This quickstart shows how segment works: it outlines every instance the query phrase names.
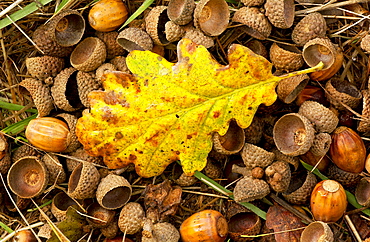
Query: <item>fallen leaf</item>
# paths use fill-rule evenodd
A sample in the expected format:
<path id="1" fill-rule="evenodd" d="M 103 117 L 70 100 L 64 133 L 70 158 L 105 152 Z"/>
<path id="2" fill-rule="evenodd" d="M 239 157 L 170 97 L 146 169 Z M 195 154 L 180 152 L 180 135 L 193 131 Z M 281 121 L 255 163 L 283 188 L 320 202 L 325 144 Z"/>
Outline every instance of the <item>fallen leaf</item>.
<path id="1" fill-rule="evenodd" d="M 266 224 L 267 228 L 274 230 L 275 234 L 275 240 L 278 242 L 283 242 L 288 241 L 292 242 L 296 241 L 299 242 L 301 235 L 306 224 L 303 223 L 300 218 L 276 203 L 270 207 L 267 212 L 266 219 Z M 288 232 L 278 233 L 281 231 L 286 231 Z"/>
<path id="2" fill-rule="evenodd" d="M 131 163 L 135 163 L 136 171 L 141 177 L 150 177 L 160 175 L 169 164 L 179 159 L 187 176 L 203 169 L 207 162 L 206 158 L 212 147 L 211 137 L 214 132 L 224 135 L 227 131 L 230 120 L 234 119 L 241 128 L 245 128 L 249 126 L 257 109 L 260 104 L 271 105 L 276 99 L 275 87 L 281 77 L 273 76 L 271 72 L 272 66 L 265 58 L 255 54 L 249 49 L 241 45 L 235 44 L 231 46 L 228 52 L 229 65 L 225 66 L 221 65 L 215 61 L 205 47 L 194 43 L 187 39 L 182 39 L 178 45 L 178 63 L 170 63 L 162 57 L 150 51 L 132 51 L 127 58 L 127 65 L 134 76 L 117 72 L 113 72 L 106 74 L 102 81 L 105 91 L 95 91 L 90 93 L 89 97 L 91 106 L 90 110 L 86 110 L 78 121 L 76 131 L 78 137 L 88 154 L 95 156 L 103 156 L 105 164 L 112 169 L 124 167 Z"/>

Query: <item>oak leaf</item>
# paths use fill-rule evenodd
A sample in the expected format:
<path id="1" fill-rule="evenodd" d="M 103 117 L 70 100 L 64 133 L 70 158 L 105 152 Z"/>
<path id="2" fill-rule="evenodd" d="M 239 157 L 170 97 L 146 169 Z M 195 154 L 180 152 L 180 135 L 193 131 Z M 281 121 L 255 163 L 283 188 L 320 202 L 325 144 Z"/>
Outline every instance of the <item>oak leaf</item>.
<path id="1" fill-rule="evenodd" d="M 225 66 L 218 63 L 211 55 L 204 46 L 198 45 L 187 39 L 182 39 L 177 46 L 178 58 L 178 63 L 170 63 L 162 57 L 149 51 L 132 51 L 126 59 L 127 65 L 134 76 L 117 72 L 108 73 L 102 78 L 104 91 L 95 91 L 90 93 L 89 97 L 91 106 L 90 110 L 85 110 L 82 117 L 78 120 L 76 131 L 78 137 L 88 154 L 95 156 L 103 156 L 105 164 L 112 169 L 123 167 L 131 163 L 135 164 L 137 173 L 143 177 L 150 177 L 160 175 L 168 165 L 179 159 L 185 173 L 189 175 L 204 168 L 206 164 L 206 158 L 212 147 L 211 137 L 214 132 L 224 135 L 227 131 L 230 120 L 234 119 L 241 128 L 245 128 L 249 126 L 260 103 L 270 105 L 276 100 L 275 85 L 283 78 L 274 76 L 270 73 L 273 65 L 264 58 L 255 54 L 249 49 L 241 45 L 235 44 L 230 47 L 228 53 L 229 64 Z"/>

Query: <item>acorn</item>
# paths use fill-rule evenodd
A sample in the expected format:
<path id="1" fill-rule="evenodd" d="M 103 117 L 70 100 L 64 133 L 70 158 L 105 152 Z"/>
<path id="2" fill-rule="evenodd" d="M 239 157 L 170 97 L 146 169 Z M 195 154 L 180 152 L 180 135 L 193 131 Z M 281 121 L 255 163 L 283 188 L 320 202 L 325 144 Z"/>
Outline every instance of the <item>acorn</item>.
<path id="1" fill-rule="evenodd" d="M 185 25 L 189 23 L 193 20 L 193 13 L 196 5 L 195 4 L 194 0 L 170 0 L 168 4 L 167 13 L 170 20 L 176 24 L 181 25 Z"/>
<path id="2" fill-rule="evenodd" d="M 263 180 L 259 179 L 255 179 L 251 177 L 246 176 L 237 182 L 233 192 L 234 196 L 234 200 L 237 202 L 249 202 L 254 200 L 263 198 L 264 197 L 270 193 L 270 189 L 268 184 Z"/>
<path id="3" fill-rule="evenodd" d="M 69 178 L 68 185 L 68 195 L 73 198 L 78 199 L 94 198 L 100 179 L 100 175 L 96 167 L 92 163 L 86 162 L 81 162 L 73 171 Z"/>
<path id="4" fill-rule="evenodd" d="M 317 182 L 316 176 L 312 173 L 309 171 L 304 171 L 306 170 L 298 172 L 292 175 L 291 180 L 295 182 L 290 182 L 288 189 L 284 192 L 282 194 L 285 199 L 286 200 L 290 203 L 295 204 L 304 204 L 308 201 L 313 190 Z"/>
<path id="5" fill-rule="evenodd" d="M 312 154 L 311 149 L 304 154 L 299 156 L 300 159 L 312 166 L 316 166 L 317 164 L 317 169 L 321 171 L 321 172 L 325 172 L 331 163 L 332 163 L 328 155 L 322 156 L 323 155 L 319 156 Z"/>
<path id="6" fill-rule="evenodd" d="M 24 145 L 19 146 L 16 150 L 12 152 L 12 155 L 11 159 L 12 163 L 14 163 L 21 158 L 25 156 L 35 156 L 39 158 L 43 157 L 42 156 L 35 148 L 30 145 L 26 144 L 22 144 Z"/>
<path id="7" fill-rule="evenodd" d="M 212 38 L 212 37 L 205 35 L 201 30 L 194 28 L 190 28 L 190 29 L 186 31 L 184 36 L 182 37 L 188 39 L 189 39 L 196 44 L 205 46 L 207 48 L 214 46 L 214 42 Z"/>
<path id="8" fill-rule="evenodd" d="M 16 232 L 13 238 L 13 241 L 20 242 L 37 242 L 38 240 L 35 236 L 33 232 L 30 230 L 21 230 L 17 232 Z"/>
<path id="9" fill-rule="evenodd" d="M 282 80 L 278 83 L 277 90 L 278 98 L 283 101 L 283 102 L 288 104 L 293 102 L 305 87 L 309 81 L 310 80 L 307 74 L 303 74 L 291 77 Z"/>
<path id="10" fill-rule="evenodd" d="M 356 186 L 360 180 L 361 178 L 361 173 L 354 173 L 345 171 L 341 169 L 333 163 L 331 163 L 328 168 L 326 173 L 329 178 L 338 182 L 342 185 L 345 186 Z"/>
<path id="11" fill-rule="evenodd" d="M 128 202 L 122 209 L 119 215 L 118 225 L 121 231 L 126 234 L 134 234 L 139 231 L 142 227 L 142 223 L 145 216 L 144 210 L 140 204 L 135 202 Z"/>
<path id="12" fill-rule="evenodd" d="M 292 40 L 298 45 L 302 46 L 306 44 L 309 40 L 319 37 L 324 37 L 326 33 L 327 27 L 324 17 L 319 13 L 317 12 L 313 12 L 315 13 L 310 13 L 298 22 L 298 23 L 294 28 L 292 34 Z"/>
<path id="13" fill-rule="evenodd" d="M 88 94 L 92 91 L 98 90 L 102 89 L 102 83 L 97 77 L 94 72 L 88 72 L 78 71 L 76 77 L 77 82 L 78 96 L 82 105 L 86 107 L 90 107 L 90 103 L 89 101 Z"/>
<path id="14" fill-rule="evenodd" d="M 114 71 L 117 71 L 117 67 L 113 64 L 111 63 L 104 63 L 96 69 L 95 74 L 96 75 L 91 75 L 95 77 L 93 78 L 98 80 L 95 82 L 101 84 L 102 76 L 107 73 Z M 99 87 L 101 86 L 100 84 Z M 93 88 L 92 90 L 94 90 Z"/>
<path id="15" fill-rule="evenodd" d="M 185 33 L 185 30 L 180 26 L 171 21 L 168 21 L 165 25 L 165 33 L 166 39 L 170 42 L 172 42 L 180 40 Z"/>
<path id="16" fill-rule="evenodd" d="M 359 204 L 363 206 L 368 207 L 370 204 L 370 181 L 369 177 L 363 177 L 357 185 L 356 187 L 355 194 L 356 199 Z"/>
<path id="17" fill-rule="evenodd" d="M 366 133 L 370 131 L 370 102 L 369 104 L 370 98 L 370 90 L 368 89 L 364 89 L 366 90 L 362 90 L 361 93 L 363 97 L 362 114 L 363 119 L 361 119 L 358 125 L 357 130 L 360 132 L 366 132 Z"/>
<path id="18" fill-rule="evenodd" d="M 66 160 L 67 170 L 70 172 L 72 172 L 76 166 L 77 167 L 80 163 L 81 162 L 77 160 L 82 160 L 100 165 L 104 165 L 104 163 L 102 157 L 95 157 L 88 155 L 86 151 L 82 148 L 79 148 L 70 154 L 71 158 L 67 158 Z"/>
<path id="19" fill-rule="evenodd" d="M 289 28 L 293 25 L 295 10 L 294 0 L 266 0 L 266 2 L 264 6 L 266 10 L 265 14 L 268 18 L 269 20 L 275 27 L 285 29 Z"/>
<path id="20" fill-rule="evenodd" d="M 87 212 L 88 217 L 86 219 L 90 225 L 91 225 L 95 228 L 103 228 L 109 226 L 109 225 L 114 219 L 114 217 L 116 213 L 114 210 L 109 210 L 102 207 L 96 202 L 94 202 L 88 206 L 86 210 Z"/>
<path id="21" fill-rule="evenodd" d="M 26 156 L 15 162 L 10 168 L 7 175 L 7 182 L 9 187 L 15 194 L 21 198 L 32 198 L 37 196 L 41 194 L 45 189 L 48 183 L 49 175 L 46 166 L 37 157 L 31 156 Z"/>
<path id="22" fill-rule="evenodd" d="M 236 121 L 232 121 L 229 123 L 229 127 L 226 133 L 222 136 L 217 132 L 214 133 L 212 137 L 213 145 L 213 149 L 219 153 L 229 155 L 234 154 L 238 152 L 243 148 L 245 140 L 245 134 L 243 129 L 239 127 Z"/>
<path id="23" fill-rule="evenodd" d="M 267 59 L 268 57 L 268 52 L 266 46 L 260 41 L 256 39 L 252 39 L 252 40 L 246 43 L 245 46 L 252 50 L 252 51 L 258 55 L 262 56 Z"/>
<path id="24" fill-rule="evenodd" d="M 202 211 L 195 213 L 189 217 L 181 224 L 180 228 L 180 232 L 182 241 L 187 242 L 197 241 L 212 242 L 222 242 L 226 240 L 228 233 L 228 225 L 227 221 L 223 215 L 219 212 L 215 210 L 202 210 Z"/>
<path id="25" fill-rule="evenodd" d="M 266 150 L 253 144 L 245 143 L 245 144 L 241 152 L 241 156 L 245 165 L 247 169 L 252 169 L 257 166 L 263 168 L 267 167 L 269 165 L 273 162 L 275 156 L 274 153 L 266 151 Z"/>
<path id="26" fill-rule="evenodd" d="M 254 213 L 250 212 L 242 212 L 234 215 L 229 219 L 229 235 L 232 240 L 238 242 L 252 241 L 254 239 L 252 238 L 242 237 L 242 235 L 247 235 L 251 236 L 259 234 L 262 226 L 261 220 L 260 220 L 259 216 Z"/>
<path id="27" fill-rule="evenodd" d="M 211 36 L 217 36 L 226 30 L 229 22 L 230 14 L 229 8 L 227 2 L 224 0 L 200 0 L 197 4 L 194 11 L 194 26 L 199 29 L 203 31 L 206 35 Z"/>
<path id="28" fill-rule="evenodd" d="M 170 19 L 168 18 L 167 11 L 167 6 L 157 6 L 151 9 L 151 10 L 145 18 L 146 27 L 146 31 L 150 36 L 153 40 L 154 43 L 158 45 L 168 45 L 170 42 L 166 39 L 165 32 L 165 23 L 169 21 Z"/>
<path id="29" fill-rule="evenodd" d="M 323 180 L 317 184 L 312 192 L 310 201 L 311 211 L 315 219 L 316 220 L 326 222 L 326 223 L 338 221 L 343 215 L 346 210 L 347 204 L 347 197 L 344 189 L 341 184 L 333 180 Z"/>
<path id="30" fill-rule="evenodd" d="M 366 148 L 363 141 L 359 135 L 353 130 L 345 126 L 340 126 L 336 128 L 332 134 L 332 142 L 329 150 L 330 156 L 334 164 L 335 164 L 341 169 L 348 172 L 354 173 L 358 173 L 363 171 L 365 167 L 366 152 Z"/>
<path id="31" fill-rule="evenodd" d="M 59 192 L 53 197 L 51 207 L 51 212 L 57 220 L 57 221 L 61 221 L 65 219 L 66 217 L 67 210 L 70 206 L 75 205 L 77 205 L 77 203 L 64 192 Z"/>
<path id="32" fill-rule="evenodd" d="M 332 140 L 330 134 L 326 133 L 320 133 L 316 134 L 312 145 L 310 149 L 313 155 L 317 156 L 322 157 L 327 153 L 330 147 Z"/>
<path id="33" fill-rule="evenodd" d="M 276 68 L 276 69 L 286 71 L 292 71 L 297 70 L 302 67 L 304 63 L 302 55 L 302 52 L 296 47 L 291 45 L 287 45 L 274 42 L 271 46 L 270 51 L 270 59 L 273 64 Z"/>
<path id="34" fill-rule="evenodd" d="M 55 116 L 55 117 L 65 122 L 67 125 L 70 131 L 70 142 L 66 149 L 63 151 L 61 152 L 66 153 L 72 152 L 78 149 L 81 145 L 81 144 L 78 140 L 78 138 L 76 134 L 76 131 L 77 117 L 71 114 L 67 113 L 61 113 Z"/>
<path id="35" fill-rule="evenodd" d="M 246 6 L 252 7 L 253 6 L 258 6 L 262 5 L 265 1 L 266 0 L 242 0 L 241 2 Z"/>
<path id="36" fill-rule="evenodd" d="M 332 231 L 328 224 L 324 222 L 320 221 L 314 221 L 316 222 L 311 222 L 303 231 L 301 235 L 300 241 L 303 242 L 320 242 L 318 241 L 333 242 L 334 240 L 334 236 Z"/>
<path id="37" fill-rule="evenodd" d="M 291 171 L 288 163 L 287 162 L 279 161 L 275 161 L 265 169 L 266 180 L 272 190 L 273 190 L 280 193 L 286 191 L 288 188 L 291 181 Z"/>
<path id="38" fill-rule="evenodd" d="M 130 72 L 126 64 L 126 58 L 123 56 L 118 56 L 116 57 L 112 59 L 111 59 L 109 63 L 113 64 L 117 69 L 119 71 L 127 73 L 131 73 Z"/>
<path id="39" fill-rule="evenodd" d="M 56 118 L 48 117 L 42 117 L 31 120 L 27 126 L 25 133 L 26 137 L 31 144 L 40 149 L 45 151 L 52 152 L 61 152 L 67 149 L 71 142 L 71 133 L 69 129 L 67 124 L 63 121 Z"/>
<path id="40" fill-rule="evenodd" d="M 325 93 L 323 89 L 319 87 L 308 85 L 298 94 L 298 95 L 295 101 L 295 102 L 299 107 L 303 102 L 308 101 L 315 101 L 327 107 L 329 106 L 329 103 L 325 96 Z"/>
<path id="41" fill-rule="evenodd" d="M 353 109 L 357 107 L 361 101 L 362 96 L 361 92 L 357 89 L 358 88 L 345 80 L 335 79 L 337 78 L 332 78 L 326 83 L 325 88 L 327 92 L 327 97 L 330 102 L 336 109 L 341 110 L 346 110 L 346 108 L 342 103 L 348 106 Z"/>
<path id="42" fill-rule="evenodd" d="M 72 66 L 78 70 L 86 72 L 92 71 L 98 68 L 105 61 L 107 54 L 106 47 L 103 41 L 96 37 L 87 37 L 78 44 L 75 48 L 71 54 L 70 58 L 70 62 Z"/>
<path id="43" fill-rule="evenodd" d="M 59 184 L 65 181 L 66 179 L 66 174 L 61 163 L 60 162 L 57 155 L 46 153 L 41 159 L 44 163 L 47 168 L 49 175 L 49 183 L 54 184 L 54 183 Z"/>
<path id="44" fill-rule="evenodd" d="M 129 52 L 133 51 L 134 50 L 152 50 L 153 46 L 153 42 L 151 38 L 148 33 L 138 28 L 132 27 L 128 27 L 130 28 L 126 28 L 122 31 L 121 31 L 117 37 L 117 43 Z"/>
<path id="45" fill-rule="evenodd" d="M 107 59 L 111 59 L 117 56 L 121 56 L 121 55 L 125 54 L 125 50 L 118 44 L 116 40 L 118 36 L 119 33 L 117 31 L 105 32 L 96 31 L 95 34 L 99 39 L 103 41 L 106 46 L 107 55 Z"/>
<path id="46" fill-rule="evenodd" d="M 40 80 L 43 80 L 49 77 L 55 77 L 64 67 L 64 59 L 58 57 L 46 56 L 43 56 L 39 57 L 27 57 L 26 60 L 26 65 L 28 73 L 33 77 Z"/>
<path id="47" fill-rule="evenodd" d="M 153 237 L 159 242 L 175 242 L 179 241 L 180 237 L 180 234 L 176 227 L 170 223 L 166 222 L 160 222 L 162 223 L 157 223 L 153 225 Z"/>
<path id="48" fill-rule="evenodd" d="M 246 26 L 242 26 L 243 31 L 244 31 L 248 34 L 257 39 L 262 40 L 266 39 L 271 33 L 272 29 L 272 27 L 270 23 L 263 13 L 257 8 L 255 7 L 242 7 L 235 12 L 232 21 L 235 22 L 244 24 Z"/>
<path id="49" fill-rule="evenodd" d="M 126 6 L 122 0 L 99 0 L 90 10 L 88 16 L 88 20 L 91 27 L 98 31 L 103 32 L 109 32 L 117 29 L 127 20 L 128 16 L 128 10 Z"/>

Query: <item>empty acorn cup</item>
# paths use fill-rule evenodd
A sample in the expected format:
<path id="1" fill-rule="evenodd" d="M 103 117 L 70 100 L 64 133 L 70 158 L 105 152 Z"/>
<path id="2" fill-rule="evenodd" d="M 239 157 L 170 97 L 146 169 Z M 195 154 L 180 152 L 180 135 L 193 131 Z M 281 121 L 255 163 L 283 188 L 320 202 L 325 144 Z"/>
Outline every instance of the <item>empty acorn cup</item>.
<path id="1" fill-rule="evenodd" d="M 70 206 L 75 205 L 77 205 L 77 203 L 64 192 L 60 192 L 54 196 L 52 200 L 51 209 L 51 211 L 55 218 L 59 221 L 61 221 L 65 219 L 66 217 L 67 210 Z"/>
<path id="2" fill-rule="evenodd" d="M 329 242 L 333 242 L 334 240 L 334 236 L 332 231 L 328 224 L 324 222 L 320 221 L 316 221 L 311 223 L 303 230 L 300 240 L 302 242 Z"/>
<path id="3" fill-rule="evenodd" d="M 254 238 L 242 237 L 240 236 L 243 235 L 256 235 L 260 232 L 261 228 L 261 221 L 259 217 L 259 216 L 254 213 L 250 212 L 241 212 L 243 213 L 238 213 L 230 218 L 229 221 L 229 235 L 232 240 L 237 242 L 252 241 L 253 239 Z"/>
<path id="4" fill-rule="evenodd" d="M 286 200 L 290 203 L 295 204 L 303 204 L 307 202 L 317 182 L 316 176 L 314 174 L 309 171 L 302 171 L 292 175 L 291 180 L 295 182 L 290 183 L 288 188 L 287 191 L 283 192 L 282 194 L 285 199 Z"/>
<path id="5" fill-rule="evenodd" d="M 370 179 L 369 177 L 366 177 L 362 178 L 358 184 L 357 184 L 355 192 L 355 196 L 358 203 L 363 206 L 369 206 L 370 204 Z"/>
<path id="6" fill-rule="evenodd" d="M 131 196 L 132 190 L 130 183 L 123 177 L 118 175 L 113 174 L 109 174 L 104 178 L 101 181 L 98 186 L 96 193 L 96 197 L 98 202 L 103 208 L 108 209 L 116 209 L 121 207 L 125 205 L 129 200 Z"/>
<path id="7" fill-rule="evenodd" d="M 229 125 L 229 127 L 225 135 L 222 136 L 215 132 L 213 136 L 212 135 L 213 145 L 213 149 L 218 152 L 222 154 L 228 154 L 226 155 L 234 154 L 238 152 L 243 148 L 245 139 L 245 134 L 243 129 L 239 127 L 235 121 L 231 121 Z"/>
<path id="8" fill-rule="evenodd" d="M 293 102 L 304 88 L 305 88 L 310 79 L 309 78 L 307 74 L 302 74 L 300 75 L 291 77 L 281 80 L 278 84 L 277 88 L 277 92 L 279 99 L 288 104 Z"/>
<path id="9" fill-rule="evenodd" d="M 100 180 L 100 175 L 96 167 L 92 163 L 88 162 L 81 162 L 73 171 L 69 178 L 68 185 L 68 195 L 73 198 L 78 199 L 93 198 L 94 196 Z"/>
<path id="10" fill-rule="evenodd" d="M 275 124 L 273 130 L 273 138 L 275 142 L 276 146 L 282 153 L 290 156 L 294 156 L 301 155 L 307 152 L 310 148 L 313 142 L 314 138 L 315 130 L 313 126 L 309 120 L 305 117 L 297 113 L 290 113 L 281 117 Z"/>
<path id="11" fill-rule="evenodd" d="M 116 213 L 115 211 L 106 209 L 102 207 L 96 202 L 90 204 L 87 209 L 87 214 L 90 216 L 86 218 L 89 224 L 96 228 L 100 228 L 107 227 L 112 220 L 113 222 L 114 217 Z"/>
<path id="12" fill-rule="evenodd" d="M 9 188 L 17 195 L 22 198 L 32 198 L 37 196 L 41 194 L 44 190 L 48 182 L 49 176 L 46 166 L 40 161 L 40 159 L 34 156 L 27 156 L 20 159 L 14 163 L 11 167 L 8 172 L 7 180 Z"/>
<path id="13" fill-rule="evenodd" d="M 161 46 L 167 45 L 170 43 L 166 38 L 164 31 L 165 31 L 165 23 L 169 21 L 170 19 L 168 18 L 167 11 L 167 6 L 156 6 L 149 12 L 145 19 L 146 27 L 146 31 L 150 36 L 153 40 L 154 43 Z"/>
<path id="14" fill-rule="evenodd" d="M 185 25 L 189 23 L 193 18 L 193 13 L 195 8 L 195 4 L 194 0 L 170 0 L 168 4 L 168 6 L 167 13 L 170 20 L 179 25 Z"/>
<path id="15" fill-rule="evenodd" d="M 362 98 L 362 94 L 361 93 L 357 88 L 357 87 L 345 80 L 341 80 L 336 78 L 332 78 L 326 83 L 325 88 L 327 92 L 326 94 L 327 98 L 334 107 L 339 110 L 346 110 L 345 104 L 351 108 L 356 108 L 360 103 Z"/>
<path id="16" fill-rule="evenodd" d="M 131 28 L 127 28 L 120 32 L 117 38 L 117 43 L 123 48 L 129 52 L 133 51 L 134 50 L 152 50 L 153 46 L 153 42 L 151 38 L 148 33 L 138 28 L 134 27 L 129 27 Z"/>

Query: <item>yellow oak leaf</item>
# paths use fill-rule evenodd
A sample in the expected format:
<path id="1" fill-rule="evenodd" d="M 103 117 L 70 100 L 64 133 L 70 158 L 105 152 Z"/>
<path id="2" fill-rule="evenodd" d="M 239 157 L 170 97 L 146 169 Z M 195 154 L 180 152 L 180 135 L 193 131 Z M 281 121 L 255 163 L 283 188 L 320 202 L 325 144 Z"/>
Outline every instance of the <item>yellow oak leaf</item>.
<path id="1" fill-rule="evenodd" d="M 230 121 L 234 119 L 241 128 L 245 128 L 249 126 L 260 103 L 271 105 L 276 99 L 275 87 L 282 77 L 273 76 L 271 72 L 272 66 L 265 58 L 255 54 L 249 49 L 241 45 L 233 44 L 228 51 L 229 65 L 221 65 L 214 59 L 204 46 L 198 45 L 185 38 L 178 43 L 178 63 L 170 63 L 162 57 L 149 51 L 132 51 L 127 58 L 127 65 L 133 76 L 119 72 L 111 72 L 103 77 L 103 86 L 105 90 L 91 92 L 89 96 L 91 106 L 90 110 L 85 110 L 82 117 L 78 120 L 76 131 L 78 137 L 88 154 L 95 156 L 103 156 L 105 164 L 112 169 L 124 167 L 131 163 L 135 163 L 136 171 L 141 177 L 149 177 L 160 175 L 168 165 L 174 161 L 180 160 L 184 172 L 189 175 L 204 168 L 206 164 L 206 158 L 212 147 L 211 137 L 215 131 L 222 135 L 226 133 Z"/>

